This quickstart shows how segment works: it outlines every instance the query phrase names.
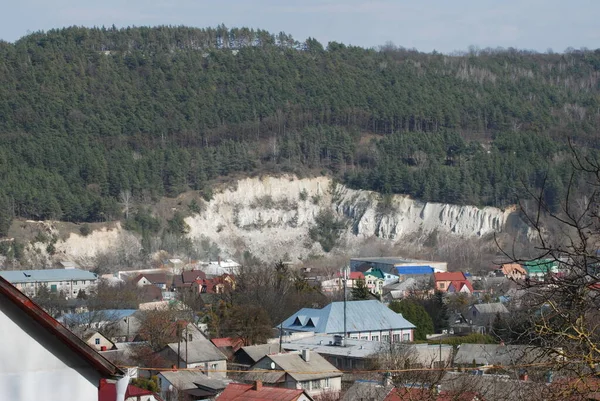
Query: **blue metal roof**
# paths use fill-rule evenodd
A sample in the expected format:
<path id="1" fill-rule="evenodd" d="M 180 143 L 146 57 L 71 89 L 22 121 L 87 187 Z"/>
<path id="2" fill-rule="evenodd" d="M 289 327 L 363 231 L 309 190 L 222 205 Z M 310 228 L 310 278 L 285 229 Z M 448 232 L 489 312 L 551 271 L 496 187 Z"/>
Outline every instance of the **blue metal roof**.
<path id="1" fill-rule="evenodd" d="M 433 267 L 429 266 L 399 266 L 395 268 L 397 269 L 398 274 L 433 274 L 434 270 Z"/>
<path id="2" fill-rule="evenodd" d="M 417 327 L 402 317 L 377 300 L 366 300 L 362 301 L 347 301 L 347 332 L 359 332 L 398 329 L 409 329 Z M 297 331 L 313 331 L 317 333 L 344 333 L 344 309 L 343 302 L 334 302 L 321 309 L 304 308 L 288 318 L 282 323 L 283 329 L 287 329 Z"/>
<path id="3" fill-rule="evenodd" d="M 11 283 L 23 283 L 46 282 L 60 281 L 81 280 L 93 280 L 97 279 L 97 275 L 91 272 L 79 269 L 45 269 L 43 270 L 21 270 L 1 271 L 0 276 L 2 277 Z"/>

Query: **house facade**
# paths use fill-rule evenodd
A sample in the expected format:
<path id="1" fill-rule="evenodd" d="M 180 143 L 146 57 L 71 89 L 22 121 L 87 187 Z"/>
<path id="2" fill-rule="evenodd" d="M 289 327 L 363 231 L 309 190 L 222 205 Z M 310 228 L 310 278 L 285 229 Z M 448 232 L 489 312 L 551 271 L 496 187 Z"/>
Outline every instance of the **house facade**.
<path id="1" fill-rule="evenodd" d="M 434 286 L 437 291 L 444 292 L 467 293 L 473 293 L 473 288 L 471 284 L 467 279 L 463 272 L 439 272 L 433 274 L 434 280 Z"/>
<path id="2" fill-rule="evenodd" d="M 67 299 L 76 298 L 80 290 L 87 293 L 96 288 L 98 277 L 95 273 L 78 269 L 46 269 L 42 270 L 20 270 L 4 271 L 0 272 L 0 276 L 9 282 L 27 296 L 35 297 L 40 287 L 44 286 L 52 293 L 62 292 Z"/>
<path id="3" fill-rule="evenodd" d="M 338 395 L 341 390 L 341 382 L 342 372 L 338 370 L 319 354 L 306 350 L 295 352 L 267 355 L 261 359 L 243 376 L 246 381 L 260 381 L 271 386 L 292 389 L 302 389 L 312 397 L 324 394 Z"/>
<path id="4" fill-rule="evenodd" d="M 210 377 L 222 378 L 226 377 L 227 365 L 227 357 L 194 325 L 190 323 L 183 332 L 184 339 L 179 343 L 171 343 L 166 346 L 159 353 L 160 356 L 171 364 L 181 368 L 194 369 L 198 369 Z"/>

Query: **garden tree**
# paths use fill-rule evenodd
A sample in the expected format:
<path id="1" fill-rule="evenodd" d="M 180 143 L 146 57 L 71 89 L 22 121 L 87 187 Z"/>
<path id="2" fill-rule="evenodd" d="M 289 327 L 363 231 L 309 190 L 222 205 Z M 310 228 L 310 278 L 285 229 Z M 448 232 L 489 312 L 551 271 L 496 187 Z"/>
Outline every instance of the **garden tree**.
<path id="1" fill-rule="evenodd" d="M 92 310 L 115 309 L 137 309 L 140 302 L 140 296 L 139 289 L 134 283 L 121 283 L 116 285 L 112 285 L 102 279 L 98 281 L 96 288 L 87 295 L 87 301 L 88 309 Z"/>
<path id="2" fill-rule="evenodd" d="M 265 316 L 257 316 L 260 318 L 255 322 L 258 328 L 261 323 L 268 321 L 272 323 L 272 328 L 298 310 L 304 307 L 323 307 L 329 300 L 315 288 L 306 285 L 305 280 L 295 272 L 291 271 L 284 263 L 278 262 L 275 266 L 264 263 L 254 258 L 247 258 L 252 264 L 242 266 L 236 277 L 236 286 L 235 291 L 215 295 L 215 300 L 205 313 L 204 317 L 212 333 L 222 336 L 224 332 L 240 327 L 236 321 L 245 317 L 241 312 L 247 308 L 258 306 L 265 312 Z M 251 340 L 255 342 L 255 338 L 262 338 L 262 331 L 257 329 Z"/>
<path id="3" fill-rule="evenodd" d="M 273 337 L 273 324 L 270 320 L 265 310 L 260 305 L 246 304 L 242 304 L 234 306 L 228 310 L 228 314 L 224 317 L 222 333 L 224 336 L 242 339 L 245 345 L 261 344 L 266 343 L 267 339 Z"/>
<path id="4" fill-rule="evenodd" d="M 367 286 L 363 278 L 358 278 L 360 279 L 355 280 L 354 285 L 352 288 L 351 293 L 352 300 L 366 300 L 371 299 L 371 295 Z"/>
<path id="5" fill-rule="evenodd" d="M 600 216 L 599 212 L 600 162 L 593 152 L 589 152 L 572 144 L 572 168 L 565 196 L 559 203 L 558 209 L 546 195 L 547 186 L 544 180 L 539 191 L 528 190 L 529 197 L 521 202 L 521 211 L 537 238 L 537 260 L 544 259 L 549 267 L 554 262 L 561 271 L 560 275 L 548 270 L 542 279 L 531 278 L 519 283 L 525 293 L 516 309 L 498 329 L 510 330 L 513 342 L 531 344 L 544 351 L 553 363 L 548 368 L 557 374 L 584 380 L 599 376 L 600 348 L 600 313 L 600 275 L 598 250 L 600 243 Z M 522 258 L 508 249 L 503 250 L 514 262 L 525 262 Z M 578 390 L 574 387 L 566 387 L 562 396 L 567 398 L 567 392 Z M 582 194 L 580 182 L 584 182 L 586 191 Z M 574 191 L 579 186 L 579 192 Z"/>
<path id="6" fill-rule="evenodd" d="M 408 300 L 417 304 L 421 305 L 430 317 L 433 324 L 433 333 L 440 333 L 449 327 L 449 317 L 448 308 L 444 299 L 444 294 L 439 291 L 435 291 L 435 293 L 426 297 L 419 297 L 417 298 L 410 296 Z"/>
<path id="7" fill-rule="evenodd" d="M 41 284 L 37 289 L 35 296 L 33 297 L 33 301 L 37 303 L 41 307 L 49 314 L 53 317 L 58 317 L 67 307 L 67 302 L 65 294 L 62 291 L 56 292 L 57 291 L 51 292 L 45 284 Z"/>
<path id="8" fill-rule="evenodd" d="M 140 326 L 138 332 L 138 336 L 143 340 L 147 342 L 150 348 L 154 351 L 160 350 L 170 343 L 176 342 L 182 338 L 183 331 L 188 323 L 184 318 L 190 318 L 189 313 L 171 308 L 164 309 L 147 310 L 140 314 Z"/>
<path id="9" fill-rule="evenodd" d="M 408 299 L 397 301 L 390 302 L 389 308 L 395 312 L 401 314 L 407 320 L 416 326 L 414 333 L 414 340 L 425 340 L 427 339 L 426 335 L 434 333 L 434 326 L 431 317 L 421 305 Z"/>

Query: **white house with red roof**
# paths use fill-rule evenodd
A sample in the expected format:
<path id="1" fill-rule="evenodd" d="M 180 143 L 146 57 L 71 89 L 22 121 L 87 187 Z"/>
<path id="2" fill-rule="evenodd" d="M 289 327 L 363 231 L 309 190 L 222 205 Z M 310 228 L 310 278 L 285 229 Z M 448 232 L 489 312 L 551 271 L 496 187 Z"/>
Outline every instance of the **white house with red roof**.
<path id="1" fill-rule="evenodd" d="M 466 293 L 470 294 L 473 293 L 473 288 L 471 283 L 466 277 L 463 272 L 438 272 L 434 273 L 434 277 L 435 289 L 442 292 L 461 293 Z"/>

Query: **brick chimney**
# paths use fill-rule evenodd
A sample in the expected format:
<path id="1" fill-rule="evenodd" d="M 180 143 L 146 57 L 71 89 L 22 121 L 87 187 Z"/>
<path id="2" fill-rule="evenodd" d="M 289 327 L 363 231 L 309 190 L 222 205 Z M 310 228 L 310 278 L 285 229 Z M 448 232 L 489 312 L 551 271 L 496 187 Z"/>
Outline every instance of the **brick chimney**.
<path id="1" fill-rule="evenodd" d="M 261 391 L 263 386 L 263 385 L 262 381 L 258 380 L 254 382 L 252 389 L 256 391 Z"/>

